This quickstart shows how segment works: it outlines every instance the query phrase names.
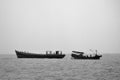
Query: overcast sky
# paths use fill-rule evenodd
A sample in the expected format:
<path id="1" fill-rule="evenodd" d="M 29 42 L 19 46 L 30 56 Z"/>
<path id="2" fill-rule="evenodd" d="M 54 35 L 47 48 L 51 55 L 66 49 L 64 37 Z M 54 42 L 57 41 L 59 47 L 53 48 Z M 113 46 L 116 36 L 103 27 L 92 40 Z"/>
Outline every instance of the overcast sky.
<path id="1" fill-rule="evenodd" d="M 0 53 L 5 52 L 14 53 L 15 49 L 19 50 L 35 52 L 39 52 L 49 50 L 61 50 L 64 52 L 70 52 L 73 50 L 78 50 L 82 51 L 90 49 L 97 49 L 101 52 L 106 53 L 120 53 L 120 0 L 0 0 Z"/>

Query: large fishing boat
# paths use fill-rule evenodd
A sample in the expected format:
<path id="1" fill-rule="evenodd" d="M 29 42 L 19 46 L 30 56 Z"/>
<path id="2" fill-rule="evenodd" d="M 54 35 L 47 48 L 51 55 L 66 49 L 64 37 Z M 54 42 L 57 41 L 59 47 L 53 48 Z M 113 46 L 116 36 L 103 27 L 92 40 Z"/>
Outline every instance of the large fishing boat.
<path id="1" fill-rule="evenodd" d="M 74 51 L 73 50 L 71 56 L 72 58 L 73 59 L 101 59 L 99 58 L 103 56 L 102 55 L 98 55 L 97 53 L 97 49 L 96 52 L 94 56 L 90 55 L 91 56 L 85 55 L 84 56 L 84 52 Z"/>
<path id="2" fill-rule="evenodd" d="M 46 54 L 44 54 L 32 53 L 28 52 L 20 51 L 15 50 L 17 57 L 18 58 L 52 58 L 50 59 L 55 58 L 56 58 L 60 59 L 65 57 L 65 54 L 62 54 L 62 51 L 57 51 L 53 53 L 51 52 L 53 51 L 46 51 Z"/>

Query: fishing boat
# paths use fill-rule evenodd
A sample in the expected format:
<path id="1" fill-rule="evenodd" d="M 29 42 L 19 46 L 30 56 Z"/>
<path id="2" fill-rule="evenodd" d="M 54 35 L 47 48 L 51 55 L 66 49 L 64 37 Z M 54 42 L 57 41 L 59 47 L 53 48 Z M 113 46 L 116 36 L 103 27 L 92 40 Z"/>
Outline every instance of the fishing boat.
<path id="1" fill-rule="evenodd" d="M 53 51 L 46 51 L 46 54 L 42 54 L 34 53 L 27 52 L 15 50 L 17 57 L 18 58 L 48 58 L 53 59 L 51 58 L 56 58 L 60 59 L 65 57 L 65 54 L 62 54 L 62 51 L 57 51 L 53 53 L 51 52 Z"/>
<path id="2" fill-rule="evenodd" d="M 98 55 L 97 53 L 97 49 L 96 52 L 94 56 L 90 55 L 91 56 L 85 55 L 84 56 L 84 52 L 74 51 L 72 51 L 71 58 L 74 59 L 99 59 L 103 56 L 102 55 Z"/>

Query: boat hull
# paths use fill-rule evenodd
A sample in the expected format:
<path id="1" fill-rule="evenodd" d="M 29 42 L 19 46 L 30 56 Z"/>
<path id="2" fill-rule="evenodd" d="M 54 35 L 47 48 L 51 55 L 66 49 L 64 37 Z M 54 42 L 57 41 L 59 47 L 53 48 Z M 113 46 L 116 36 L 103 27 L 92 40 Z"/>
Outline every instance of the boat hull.
<path id="1" fill-rule="evenodd" d="M 65 54 L 56 54 L 58 55 L 54 54 L 37 54 L 24 52 L 15 51 L 17 56 L 17 58 L 56 58 L 60 59 L 65 57 Z"/>

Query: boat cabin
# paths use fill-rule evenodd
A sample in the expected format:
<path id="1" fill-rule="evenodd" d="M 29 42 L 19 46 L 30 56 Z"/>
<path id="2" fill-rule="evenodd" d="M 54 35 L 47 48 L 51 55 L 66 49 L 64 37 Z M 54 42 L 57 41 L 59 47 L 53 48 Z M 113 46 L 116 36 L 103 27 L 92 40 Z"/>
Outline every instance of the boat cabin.
<path id="1" fill-rule="evenodd" d="M 52 51 L 46 51 L 46 54 L 52 54 Z"/>
<path id="2" fill-rule="evenodd" d="M 62 54 L 62 51 L 56 51 L 56 54 Z"/>
<path id="3" fill-rule="evenodd" d="M 62 51 L 56 51 L 53 53 L 51 52 L 53 51 L 46 51 L 46 54 L 55 54 L 57 55 L 62 54 Z"/>

